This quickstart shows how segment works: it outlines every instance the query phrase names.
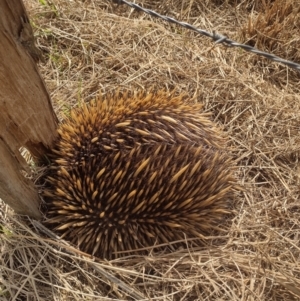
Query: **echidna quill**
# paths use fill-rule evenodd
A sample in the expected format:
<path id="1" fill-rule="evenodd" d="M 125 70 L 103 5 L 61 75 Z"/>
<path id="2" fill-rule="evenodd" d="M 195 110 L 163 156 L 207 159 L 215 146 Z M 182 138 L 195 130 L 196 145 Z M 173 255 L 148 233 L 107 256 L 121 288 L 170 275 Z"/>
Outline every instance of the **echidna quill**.
<path id="1" fill-rule="evenodd" d="M 230 210 L 231 193 L 235 185 L 232 160 L 225 151 L 226 142 L 222 134 L 210 120 L 208 114 L 203 113 L 201 104 L 186 104 L 182 96 L 175 96 L 161 91 L 153 93 L 118 94 L 99 99 L 72 111 L 69 118 L 62 123 L 58 130 L 58 137 L 51 155 L 51 165 L 46 176 L 47 183 L 42 193 L 46 206 L 47 222 L 53 226 L 55 231 L 83 251 L 100 257 L 111 258 L 115 252 L 127 251 L 182 239 L 186 237 L 198 237 L 210 233 Z"/>

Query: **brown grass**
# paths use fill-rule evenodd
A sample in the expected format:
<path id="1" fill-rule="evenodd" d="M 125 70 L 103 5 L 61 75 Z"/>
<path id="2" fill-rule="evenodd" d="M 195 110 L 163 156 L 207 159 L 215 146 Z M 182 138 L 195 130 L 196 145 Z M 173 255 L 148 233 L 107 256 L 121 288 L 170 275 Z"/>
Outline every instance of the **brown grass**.
<path id="1" fill-rule="evenodd" d="M 205 105 L 205 110 L 212 112 L 214 120 L 230 135 L 232 152 L 239 166 L 239 178 L 246 191 L 233 200 L 237 214 L 228 231 L 220 238 L 209 237 L 207 248 L 184 248 L 170 254 L 158 254 L 154 252 L 142 257 L 125 257 L 112 261 L 96 261 L 84 256 L 70 246 L 48 235 L 35 223 L 25 223 L 5 205 L 1 204 L 0 265 L 0 300 L 244 300 L 300 300 L 300 167 L 299 163 L 300 145 L 300 76 L 296 71 L 238 49 L 215 45 L 208 39 L 184 29 L 133 11 L 126 6 L 113 5 L 107 0 L 66 1 L 62 0 L 44 1 L 26 0 L 26 4 L 34 27 L 38 45 L 44 54 L 45 62 L 40 64 L 40 69 L 60 118 L 81 100 L 90 100 L 100 92 L 107 92 L 117 89 L 147 89 L 152 87 L 184 91 Z M 300 63 L 300 13 L 300 2 L 291 0 L 200 1 L 190 0 L 171 0 L 161 1 L 139 0 L 137 3 L 209 31 L 216 31 L 238 41 L 248 43 L 264 51 L 270 51 L 283 58 Z M 221 239 L 226 244 L 217 244 Z"/>

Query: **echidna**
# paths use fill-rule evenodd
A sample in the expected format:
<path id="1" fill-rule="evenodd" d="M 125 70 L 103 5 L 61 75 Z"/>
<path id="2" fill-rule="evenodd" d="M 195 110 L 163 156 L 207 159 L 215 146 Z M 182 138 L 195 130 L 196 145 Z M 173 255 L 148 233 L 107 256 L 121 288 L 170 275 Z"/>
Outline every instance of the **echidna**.
<path id="1" fill-rule="evenodd" d="M 47 207 L 46 214 L 49 222 L 59 234 L 86 252 L 101 257 L 111 258 L 114 252 L 141 248 L 185 238 L 183 232 L 189 237 L 198 237 L 211 232 L 225 215 L 230 213 L 231 192 L 235 184 L 232 168 L 232 160 L 225 151 L 226 142 L 222 134 L 210 120 L 208 114 L 202 112 L 202 105 L 197 103 L 185 103 L 184 97 L 160 91 L 153 93 L 116 94 L 99 99 L 72 111 L 69 118 L 62 123 L 58 131 L 58 137 L 51 155 L 51 166 L 46 177 L 47 183 L 42 194 Z"/>

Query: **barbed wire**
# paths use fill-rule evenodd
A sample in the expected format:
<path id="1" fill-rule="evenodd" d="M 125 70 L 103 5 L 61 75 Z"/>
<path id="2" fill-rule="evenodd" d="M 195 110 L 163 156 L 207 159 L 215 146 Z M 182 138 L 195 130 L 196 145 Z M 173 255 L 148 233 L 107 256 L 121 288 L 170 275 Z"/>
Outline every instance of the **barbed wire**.
<path id="1" fill-rule="evenodd" d="M 199 29 L 192 25 L 188 23 L 179 21 L 175 19 L 158 13 L 152 10 L 144 8 L 134 3 L 123 0 L 111 0 L 115 3 L 120 4 L 125 4 L 132 8 L 150 15 L 161 19 L 171 23 L 176 24 L 210 38 L 217 44 L 221 44 L 222 43 L 229 47 L 237 47 L 241 48 L 246 51 L 251 52 L 264 57 L 275 62 L 283 64 L 300 72 L 300 64 L 287 60 L 281 58 L 273 54 L 258 50 L 257 48 L 247 45 L 236 42 L 223 35 L 219 34 L 215 32 L 211 33 L 201 29 Z"/>

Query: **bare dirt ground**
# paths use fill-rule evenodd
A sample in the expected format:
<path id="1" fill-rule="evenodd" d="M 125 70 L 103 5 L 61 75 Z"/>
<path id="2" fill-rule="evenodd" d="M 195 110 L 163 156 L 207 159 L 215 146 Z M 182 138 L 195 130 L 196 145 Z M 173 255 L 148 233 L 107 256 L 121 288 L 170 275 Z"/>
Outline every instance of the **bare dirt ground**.
<path id="1" fill-rule="evenodd" d="M 135 257 L 127 256 L 111 261 L 98 261 L 82 256 L 71 247 L 40 233 L 40 229 L 24 225 L 4 203 L 0 205 L 1 224 L 0 245 L 0 300 L 228 300 L 291 301 L 300 299 L 300 167 L 299 163 L 300 139 L 300 73 L 277 63 L 239 49 L 216 45 L 209 39 L 181 27 L 135 11 L 125 5 L 117 5 L 108 0 L 72 0 L 26 0 L 25 3 L 35 32 L 37 44 L 45 59 L 38 65 L 51 95 L 56 112 L 60 118 L 80 101 L 93 99 L 99 92 L 106 93 L 119 88 L 124 90 L 160 88 L 185 92 L 196 101 L 203 103 L 206 111 L 211 113 L 214 120 L 230 137 L 230 150 L 238 165 L 238 178 L 244 189 L 233 201 L 236 214 L 223 237 L 208 237 L 208 246 L 204 248 L 182 249 L 172 253 Z M 300 63 L 300 2 L 291 0 L 200 1 L 196 0 L 140 0 L 136 3 L 211 32 L 215 31 L 239 42 L 248 44 L 286 59 Z"/>

